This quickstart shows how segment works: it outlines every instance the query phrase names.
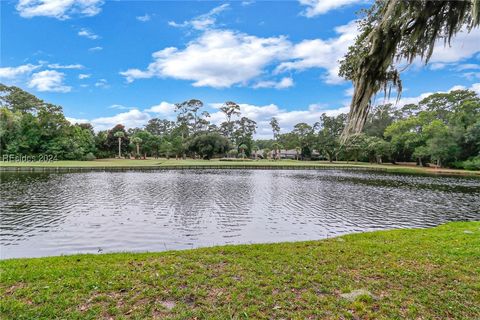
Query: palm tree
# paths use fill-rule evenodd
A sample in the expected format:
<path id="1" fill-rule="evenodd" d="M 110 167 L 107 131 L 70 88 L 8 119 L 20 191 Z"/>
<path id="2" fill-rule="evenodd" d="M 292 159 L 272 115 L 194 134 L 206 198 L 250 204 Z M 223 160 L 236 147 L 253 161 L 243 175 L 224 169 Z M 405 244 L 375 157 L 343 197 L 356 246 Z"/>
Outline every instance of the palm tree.
<path id="1" fill-rule="evenodd" d="M 122 131 L 118 131 L 114 134 L 115 135 L 113 136 L 118 138 L 118 158 L 121 158 L 121 148 L 122 138 L 126 137 L 125 136 L 124 132 Z"/>
<path id="2" fill-rule="evenodd" d="M 272 146 L 275 151 L 275 159 L 280 159 L 280 154 L 282 146 L 277 142 L 274 142 Z"/>
<path id="3" fill-rule="evenodd" d="M 144 142 L 143 141 L 141 138 L 137 137 L 134 137 L 131 139 L 132 143 L 136 144 L 136 145 L 137 153 L 136 151 L 138 158 L 140 155 L 140 143 Z"/>
<path id="4" fill-rule="evenodd" d="M 255 160 L 257 160 L 257 153 L 259 150 L 259 149 L 258 145 L 254 144 L 252 148 L 252 149 L 254 152 L 255 156 Z"/>
<path id="5" fill-rule="evenodd" d="M 296 153 L 296 159 L 298 162 L 299 158 L 299 155 L 301 151 L 301 148 L 297 146 L 295 149 Z"/>
<path id="6" fill-rule="evenodd" d="M 239 147 L 242 157 L 243 160 L 245 157 L 245 151 L 248 147 L 247 145 L 243 144 L 242 143 Z"/>
<path id="7" fill-rule="evenodd" d="M 265 159 L 268 159 L 269 155 L 271 150 L 267 148 L 265 148 L 263 152 L 263 155 Z"/>

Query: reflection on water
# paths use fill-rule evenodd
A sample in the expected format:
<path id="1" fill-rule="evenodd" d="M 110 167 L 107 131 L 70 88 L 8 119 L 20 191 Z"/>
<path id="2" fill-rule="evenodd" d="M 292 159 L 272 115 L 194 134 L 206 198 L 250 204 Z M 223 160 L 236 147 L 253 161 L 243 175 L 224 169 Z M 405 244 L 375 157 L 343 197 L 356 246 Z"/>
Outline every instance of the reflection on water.
<path id="1" fill-rule="evenodd" d="M 433 226 L 447 221 L 480 219 L 480 180 L 473 178 L 419 176 L 338 170 L 311 171 L 225 170 L 181 170 L 183 171 L 60 173 L 2 173 L 0 187 L 1 211 L 0 241 L 2 258 L 40 256 L 92 252 L 129 251 L 156 251 L 235 243 L 272 242 L 317 239 L 346 233 L 380 229 Z"/>

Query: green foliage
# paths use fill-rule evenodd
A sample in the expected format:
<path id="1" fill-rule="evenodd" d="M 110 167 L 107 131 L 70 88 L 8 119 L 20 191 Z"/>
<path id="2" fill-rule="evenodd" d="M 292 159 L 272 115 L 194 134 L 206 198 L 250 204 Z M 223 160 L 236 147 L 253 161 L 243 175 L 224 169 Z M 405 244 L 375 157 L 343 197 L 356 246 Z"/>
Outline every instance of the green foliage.
<path id="1" fill-rule="evenodd" d="M 416 57 L 428 62 L 439 39 L 444 41 L 445 45 L 450 43 L 452 37 L 465 27 L 469 30 L 480 25 L 480 0 L 460 1 L 392 1 L 376 0 L 370 9 L 365 11 L 365 17 L 358 23 L 360 32 L 355 43 L 349 50 L 341 64 L 339 74 L 353 82 L 354 90 L 348 124 L 345 130 L 344 139 L 351 134 L 360 133 L 368 116 L 372 98 L 379 90 L 384 89 L 385 95 L 389 95 L 391 86 L 395 86 L 399 96 L 402 90 L 399 72 L 396 68 L 396 62 L 400 60 L 412 63 Z"/>
<path id="2" fill-rule="evenodd" d="M 209 160 L 215 155 L 220 154 L 224 154 L 228 151 L 229 147 L 229 142 L 227 138 L 223 136 L 218 133 L 210 133 L 206 134 L 203 134 L 196 137 L 190 142 L 188 147 L 189 151 L 198 153 L 202 158 Z"/>
<path id="3" fill-rule="evenodd" d="M 478 157 L 472 158 L 472 159 L 460 162 L 455 163 L 455 166 L 462 169 L 469 170 L 476 170 L 474 171 L 480 170 L 480 156 Z"/>
<path id="4" fill-rule="evenodd" d="M 89 153 L 85 156 L 85 160 L 88 161 L 92 161 L 96 159 L 95 155 L 93 153 Z"/>
<path id="5" fill-rule="evenodd" d="M 342 133 L 347 123 L 347 115 L 328 116 L 324 113 L 316 124 L 299 123 L 294 126 L 292 131 L 280 134 L 280 125 L 274 117 L 270 122 L 275 139 L 253 141 L 257 122 L 241 115 L 240 106 L 233 102 L 226 102 L 222 108 L 227 120 L 218 127 L 207 122 L 208 114 L 200 111 L 204 103 L 194 99 L 177 104 L 177 122 L 160 119 L 151 119 L 144 128 L 125 129 L 124 125 L 118 124 L 109 130 L 94 132 L 91 124 L 71 124 L 65 119 L 61 107 L 49 104 L 18 88 L 0 85 L 0 154 L 33 155 L 46 154 L 54 156 L 59 160 L 81 160 L 97 158 L 126 157 L 133 154 L 157 158 L 161 156 L 168 158 L 174 154 L 175 158 L 199 155 L 207 160 L 216 155 L 227 154 L 231 157 L 271 156 L 279 160 L 282 149 L 295 150 L 297 159 L 325 159 L 336 161 L 405 162 L 415 161 L 422 166 L 433 163 L 443 166 L 476 168 L 480 151 L 480 98 L 474 91 L 462 90 L 432 94 L 418 103 L 397 108 L 389 104 L 376 106 L 368 116 L 364 132 L 353 135 L 342 141 Z"/>

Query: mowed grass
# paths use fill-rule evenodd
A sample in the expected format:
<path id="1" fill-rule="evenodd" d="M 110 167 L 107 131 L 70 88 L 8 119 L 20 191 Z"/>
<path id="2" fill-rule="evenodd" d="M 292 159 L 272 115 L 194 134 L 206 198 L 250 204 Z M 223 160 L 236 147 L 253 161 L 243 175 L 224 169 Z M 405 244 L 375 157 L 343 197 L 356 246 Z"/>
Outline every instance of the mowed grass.
<path id="1" fill-rule="evenodd" d="M 2 319 L 202 319 L 454 319 L 480 319 L 480 222 L 456 222 L 429 229 L 400 230 L 355 234 L 319 241 L 271 244 L 228 246 L 159 253 L 128 253 L 5 260 L 0 262 L 1 276 L 0 294 L 1 298 L 0 315 Z M 371 294 L 360 295 L 351 302 L 340 295 L 358 289 L 368 290 Z"/>
<path id="2" fill-rule="evenodd" d="M 192 167 L 197 168 L 206 167 L 227 168 L 252 167 L 279 168 L 284 167 L 293 168 L 335 168 L 368 169 L 399 173 L 424 174 L 475 175 L 480 176 L 480 171 L 472 171 L 453 169 L 439 168 L 441 169 L 405 165 L 383 164 L 376 164 L 361 162 L 352 162 L 340 161 L 336 162 L 320 161 L 308 161 L 286 160 L 272 161 L 274 160 L 259 160 L 243 161 L 239 159 L 235 161 L 203 160 L 197 160 L 189 159 L 185 160 L 165 159 L 154 159 L 150 158 L 145 160 L 115 159 L 100 159 L 92 161 L 63 161 L 41 162 L 6 162 L 0 161 L 0 167 L 20 167 L 27 168 L 31 167 L 62 168 L 129 168 L 133 169 L 142 167 L 157 168 L 179 168 Z"/>

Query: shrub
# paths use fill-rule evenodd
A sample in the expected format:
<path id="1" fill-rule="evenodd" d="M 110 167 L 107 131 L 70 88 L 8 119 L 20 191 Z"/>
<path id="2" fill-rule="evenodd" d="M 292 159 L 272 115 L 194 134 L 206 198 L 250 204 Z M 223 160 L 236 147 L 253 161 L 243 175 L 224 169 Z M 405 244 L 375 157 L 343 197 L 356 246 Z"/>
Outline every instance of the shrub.
<path id="1" fill-rule="evenodd" d="M 96 159 L 95 155 L 94 154 L 90 152 L 89 154 L 88 152 L 87 156 L 86 154 L 84 158 L 86 161 L 92 161 Z"/>
<path id="2" fill-rule="evenodd" d="M 469 160 L 463 161 L 462 164 L 463 168 L 467 170 L 480 170 L 480 157 L 476 157 Z"/>

